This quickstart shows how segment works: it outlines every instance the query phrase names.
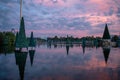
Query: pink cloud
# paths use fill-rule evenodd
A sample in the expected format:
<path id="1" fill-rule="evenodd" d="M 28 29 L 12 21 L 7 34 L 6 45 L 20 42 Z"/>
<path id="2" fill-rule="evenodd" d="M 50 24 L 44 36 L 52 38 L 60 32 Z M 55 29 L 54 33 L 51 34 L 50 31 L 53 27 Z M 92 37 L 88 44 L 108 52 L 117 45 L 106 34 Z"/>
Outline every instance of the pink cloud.
<path id="1" fill-rule="evenodd" d="M 79 37 L 89 35 L 91 35 L 87 33 L 94 31 L 95 30 L 102 31 L 102 30 L 103 25 L 101 28 L 97 26 L 100 24 L 103 24 L 108 23 L 112 24 L 110 28 L 111 34 L 114 34 L 119 33 L 114 31 L 118 31 L 119 27 L 117 26 L 120 24 L 116 22 L 120 20 L 119 19 L 116 15 L 116 13 L 118 10 L 118 5 L 116 5 L 115 1 L 109 0 L 86 0 L 88 1 L 80 0 L 68 0 L 64 2 L 63 0 L 58 0 L 54 1 L 50 0 L 33 0 L 33 2 L 36 6 L 37 5 L 41 4 L 50 8 L 47 8 L 52 10 L 48 10 L 45 8 L 43 8 L 43 12 L 44 11 L 48 14 L 44 14 L 44 12 L 41 14 L 40 15 L 38 10 L 38 13 L 36 9 L 35 14 L 39 14 L 35 17 L 41 17 L 42 15 L 43 20 L 39 20 L 39 19 L 35 21 L 31 22 L 25 22 L 28 23 L 26 24 L 31 26 L 32 24 L 32 23 L 38 27 L 39 27 L 39 23 L 40 24 L 50 24 L 50 26 L 52 25 L 51 30 L 46 30 L 49 26 L 40 26 L 41 29 L 42 27 L 42 30 L 35 30 L 35 34 L 39 35 L 40 34 L 45 34 L 43 35 L 52 34 L 58 34 L 62 35 L 63 34 L 65 35 L 70 34 Z M 71 19 L 78 18 L 84 18 L 85 20 L 83 22 L 85 21 L 89 23 L 90 23 L 90 27 L 92 27 L 92 29 L 91 31 L 89 30 L 84 31 L 80 30 L 74 30 L 75 28 L 75 26 L 72 26 L 72 28 L 68 28 L 71 30 L 56 30 L 55 29 L 57 29 L 57 26 L 53 27 L 52 23 L 57 23 L 59 28 L 59 20 L 58 22 L 59 18 L 63 18 L 67 19 L 68 24 L 72 23 L 71 20 Z M 56 19 L 56 21 L 55 22 L 51 22 L 51 20 L 49 19 L 47 21 L 47 18 L 50 18 L 52 18 L 51 17 Z M 102 33 L 103 32 L 94 34 L 95 36 L 98 35 L 102 35 Z M 77 5 L 78 8 L 76 8 L 76 3 Z M 109 16 L 110 11 L 111 13 Z M 29 31 L 28 29 L 27 34 Z M 64 24 L 63 25 L 64 27 Z"/>
<path id="2" fill-rule="evenodd" d="M 118 18 L 116 15 L 111 15 L 113 16 L 89 16 L 87 19 L 87 21 L 91 22 L 91 24 L 93 27 L 99 25 L 97 24 L 109 23 L 113 22 L 119 19 Z"/>

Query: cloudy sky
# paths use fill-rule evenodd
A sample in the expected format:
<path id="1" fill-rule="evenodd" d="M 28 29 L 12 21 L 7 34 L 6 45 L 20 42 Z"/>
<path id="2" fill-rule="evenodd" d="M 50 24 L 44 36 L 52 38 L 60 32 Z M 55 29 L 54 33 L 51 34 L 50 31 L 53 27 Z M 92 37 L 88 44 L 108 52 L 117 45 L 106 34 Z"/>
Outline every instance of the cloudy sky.
<path id="1" fill-rule="evenodd" d="M 24 16 L 26 32 L 27 36 L 29 36 L 31 31 L 33 31 L 35 36 L 43 37 L 59 35 L 57 36 L 66 36 L 67 34 L 75 37 L 90 36 L 94 35 L 95 36 L 102 36 L 104 30 L 105 24 L 106 23 L 108 24 L 109 30 L 111 35 L 115 34 L 119 34 L 120 30 L 120 0 L 23 0 L 23 16 Z M 12 30 L 10 29 L 14 28 L 16 31 L 20 29 L 19 28 L 20 22 L 19 24 L 20 16 L 20 1 L 18 0 L 0 0 L 0 31 Z"/>

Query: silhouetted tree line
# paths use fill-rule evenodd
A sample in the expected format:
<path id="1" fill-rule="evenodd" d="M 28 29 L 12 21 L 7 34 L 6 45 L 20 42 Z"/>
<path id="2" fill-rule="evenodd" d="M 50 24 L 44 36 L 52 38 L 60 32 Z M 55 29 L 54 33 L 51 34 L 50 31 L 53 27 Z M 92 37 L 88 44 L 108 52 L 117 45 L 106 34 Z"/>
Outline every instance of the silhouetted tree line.
<path id="1" fill-rule="evenodd" d="M 88 40 L 91 41 L 97 39 L 99 41 L 103 38 L 99 37 L 89 36 L 78 38 L 79 37 L 74 38 L 73 36 L 61 37 L 56 36 L 52 37 L 48 37 L 47 39 L 47 42 L 66 42 L 68 40 L 71 42 L 81 42 L 84 37 L 88 42 Z"/>
<path id="2" fill-rule="evenodd" d="M 14 33 L 10 32 L 0 32 L 0 53 L 6 53 L 4 54 L 9 53 L 10 53 L 14 51 L 14 47 L 15 37 Z"/>
<path id="3" fill-rule="evenodd" d="M 63 37 L 53 36 L 55 37 L 49 37 L 47 38 L 47 42 L 66 42 L 68 40 L 72 42 L 80 42 L 81 40 L 81 38 L 74 38 L 73 36 Z"/>
<path id="4" fill-rule="evenodd" d="M 12 45 L 10 46 L 14 45 L 15 37 L 14 33 L 10 32 L 0 32 L 0 44 L 1 46 L 6 45 Z"/>

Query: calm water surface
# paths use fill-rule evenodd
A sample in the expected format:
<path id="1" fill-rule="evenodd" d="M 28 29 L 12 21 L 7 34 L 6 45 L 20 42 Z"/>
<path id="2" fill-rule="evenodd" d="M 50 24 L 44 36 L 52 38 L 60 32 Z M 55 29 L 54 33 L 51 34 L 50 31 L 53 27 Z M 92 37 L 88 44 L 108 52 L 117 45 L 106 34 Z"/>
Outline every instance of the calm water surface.
<path id="1" fill-rule="evenodd" d="M 120 80 L 120 48 L 116 48 L 104 49 L 100 47 L 101 48 L 85 48 L 85 51 L 81 46 L 67 47 L 68 46 L 60 47 L 62 46 L 56 47 L 52 46 L 51 48 L 47 48 L 47 45 L 43 45 L 43 46 L 36 47 L 36 51 L 31 51 L 28 53 L 11 53 L 4 55 L 6 54 L 1 53 L 0 56 L 0 80 Z"/>

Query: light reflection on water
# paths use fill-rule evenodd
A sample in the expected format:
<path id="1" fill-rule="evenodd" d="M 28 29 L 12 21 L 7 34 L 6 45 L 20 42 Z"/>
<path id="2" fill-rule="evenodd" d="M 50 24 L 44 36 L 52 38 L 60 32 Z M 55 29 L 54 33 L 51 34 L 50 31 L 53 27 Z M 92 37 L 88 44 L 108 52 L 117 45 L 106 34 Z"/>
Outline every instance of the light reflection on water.
<path id="1" fill-rule="evenodd" d="M 102 50 L 104 49 L 100 47 L 98 48 L 92 47 L 94 48 L 89 47 L 85 48 L 85 52 L 84 52 L 82 47 L 80 46 L 69 46 L 69 50 L 67 46 L 61 47 L 63 46 L 56 47 L 52 46 L 51 48 L 47 48 L 47 45 L 45 45 L 37 47 L 35 53 L 34 52 L 24 53 L 25 54 L 17 53 L 10 53 L 5 55 L 3 54 L 0 55 L 0 80 L 22 80 L 22 76 L 24 79 L 25 80 L 120 80 L 120 58 L 119 51 L 120 53 L 120 48 L 112 48 L 109 50 Z"/>

